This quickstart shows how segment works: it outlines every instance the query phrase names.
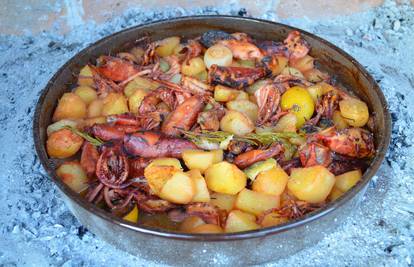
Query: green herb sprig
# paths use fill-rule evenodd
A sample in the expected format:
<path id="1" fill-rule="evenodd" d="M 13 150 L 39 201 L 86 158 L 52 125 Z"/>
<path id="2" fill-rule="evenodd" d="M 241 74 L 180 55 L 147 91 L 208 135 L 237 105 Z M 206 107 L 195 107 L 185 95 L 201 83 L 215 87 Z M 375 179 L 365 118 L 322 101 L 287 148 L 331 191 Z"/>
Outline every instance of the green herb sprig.
<path id="1" fill-rule="evenodd" d="M 63 128 L 70 130 L 77 135 L 83 138 L 89 142 L 93 145 L 95 146 L 99 146 L 105 143 L 101 139 L 94 137 L 93 137 L 86 133 L 80 131 L 76 128 L 68 125 Z"/>

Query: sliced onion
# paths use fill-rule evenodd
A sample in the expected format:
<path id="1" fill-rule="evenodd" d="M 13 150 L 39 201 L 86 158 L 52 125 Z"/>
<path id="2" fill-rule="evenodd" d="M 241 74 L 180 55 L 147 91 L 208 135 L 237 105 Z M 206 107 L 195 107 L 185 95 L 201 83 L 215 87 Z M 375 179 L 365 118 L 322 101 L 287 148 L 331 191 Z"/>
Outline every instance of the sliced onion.
<path id="1" fill-rule="evenodd" d="M 204 62 L 207 68 L 210 68 L 211 65 L 215 64 L 219 66 L 230 66 L 232 62 L 233 56 L 233 55 L 230 49 L 222 45 L 218 44 L 213 46 L 212 46 L 206 50 L 204 57 Z"/>

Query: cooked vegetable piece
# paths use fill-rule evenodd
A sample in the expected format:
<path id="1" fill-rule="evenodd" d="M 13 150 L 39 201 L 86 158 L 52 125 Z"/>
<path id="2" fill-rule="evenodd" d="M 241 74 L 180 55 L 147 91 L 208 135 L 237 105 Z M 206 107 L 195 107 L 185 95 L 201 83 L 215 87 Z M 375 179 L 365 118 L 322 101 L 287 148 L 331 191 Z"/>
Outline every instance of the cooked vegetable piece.
<path id="1" fill-rule="evenodd" d="M 313 85 L 306 88 L 314 101 L 315 105 L 317 103 L 319 98 L 323 95 L 323 89 L 321 85 L 319 84 L 315 84 L 317 85 Z"/>
<path id="2" fill-rule="evenodd" d="M 335 127 L 339 130 L 340 130 L 344 129 L 348 127 L 348 124 L 346 120 L 342 116 L 340 111 L 337 110 L 333 112 L 332 120 L 333 120 Z"/>
<path id="3" fill-rule="evenodd" d="M 95 99 L 88 105 L 87 116 L 88 118 L 92 118 L 97 117 L 102 115 L 103 105 L 103 101 L 100 99 Z"/>
<path id="4" fill-rule="evenodd" d="M 344 194 L 344 192 L 339 189 L 338 188 L 334 186 L 331 191 L 328 197 L 328 198 L 330 201 L 334 201 Z"/>
<path id="5" fill-rule="evenodd" d="M 241 191 L 246 185 L 247 180 L 245 174 L 233 164 L 232 164 L 225 161 L 211 165 L 205 172 L 205 178 L 207 185 L 209 189 L 216 192 L 234 195 Z"/>
<path id="6" fill-rule="evenodd" d="M 102 115 L 106 116 L 125 113 L 129 111 L 127 101 L 124 95 L 116 93 L 109 93 L 103 100 Z"/>
<path id="7" fill-rule="evenodd" d="M 273 73 L 271 74 L 275 76 L 281 74 L 282 70 L 283 70 L 287 67 L 288 63 L 288 58 L 287 58 L 283 56 L 273 56 L 272 58 L 273 62 L 269 66 L 272 72 Z"/>
<path id="8" fill-rule="evenodd" d="M 244 172 L 250 180 L 254 181 L 259 173 L 269 170 L 278 166 L 278 165 L 275 159 L 271 158 L 268 159 L 263 161 L 256 162 L 247 168 L 243 170 Z"/>
<path id="9" fill-rule="evenodd" d="M 246 88 L 246 92 L 252 95 L 259 89 L 265 85 L 270 83 L 273 82 L 269 79 L 262 79 L 257 81 L 250 86 Z"/>
<path id="10" fill-rule="evenodd" d="M 306 201 L 310 203 L 319 203 L 324 201 L 331 191 L 334 185 L 335 181 L 335 177 L 329 170 L 322 166 L 312 166 L 314 167 L 302 168 L 296 168 L 291 170 L 291 174 L 288 183 L 288 188 L 292 193 L 296 197 L 301 200 Z"/>
<path id="11" fill-rule="evenodd" d="M 281 167 L 277 166 L 265 171 L 260 172 L 254 181 L 252 187 L 253 191 L 260 192 L 272 195 L 281 195 L 285 189 L 288 181 L 289 177 L 286 173 Z"/>
<path id="12" fill-rule="evenodd" d="M 54 122 L 58 121 L 62 119 L 81 119 L 85 117 L 86 116 L 86 112 L 87 110 L 85 102 L 77 95 L 73 93 L 65 93 L 60 99 L 53 115 L 53 120 Z"/>
<path id="13" fill-rule="evenodd" d="M 193 179 L 187 174 L 180 171 L 178 171 L 173 174 L 171 178 L 167 180 L 161 190 L 159 195 L 161 198 L 176 204 L 186 204 L 191 202 L 195 194 L 195 187 Z"/>
<path id="14" fill-rule="evenodd" d="M 219 226 L 214 224 L 205 224 L 194 227 L 190 232 L 191 233 L 204 234 L 223 233 L 223 229 Z"/>
<path id="15" fill-rule="evenodd" d="M 273 211 L 273 212 L 266 214 L 261 221 L 260 225 L 263 227 L 269 227 L 274 226 L 288 222 L 288 218 L 281 216 L 277 211 Z"/>
<path id="16" fill-rule="evenodd" d="M 133 209 L 127 214 L 122 218 L 125 220 L 133 223 L 137 223 L 138 221 L 139 212 L 138 209 L 137 205 L 134 205 Z"/>
<path id="17" fill-rule="evenodd" d="M 305 56 L 301 58 L 290 61 L 289 64 L 292 67 L 298 70 L 303 73 L 314 68 L 314 58 L 308 55 Z"/>
<path id="18" fill-rule="evenodd" d="M 124 91 L 125 96 L 128 97 L 132 95 L 135 91 L 137 89 L 142 89 L 145 91 L 153 90 L 157 89 L 160 85 L 155 81 L 142 77 L 140 77 L 138 76 L 131 81 L 125 86 Z"/>
<path id="19" fill-rule="evenodd" d="M 209 202 L 210 200 L 210 194 L 207 187 L 204 177 L 203 177 L 198 169 L 194 169 L 187 172 L 188 175 L 190 176 L 194 183 L 195 193 L 193 197 L 192 202 Z"/>
<path id="20" fill-rule="evenodd" d="M 204 62 L 206 67 L 209 68 L 214 64 L 220 66 L 230 66 L 232 62 L 233 58 L 233 55 L 230 49 L 222 45 L 218 44 L 212 46 L 207 49 L 204 55 Z"/>
<path id="21" fill-rule="evenodd" d="M 215 88 L 214 93 L 214 97 L 215 101 L 222 102 L 227 102 L 233 100 L 234 100 L 241 94 L 243 94 L 243 91 L 238 90 L 234 89 L 221 85 L 216 85 Z"/>
<path id="22" fill-rule="evenodd" d="M 238 111 L 249 117 L 252 122 L 256 122 L 258 115 L 258 106 L 254 103 L 248 100 L 233 100 L 235 101 L 230 101 L 226 103 L 226 107 L 230 110 L 233 110 Z"/>
<path id="23" fill-rule="evenodd" d="M 176 47 L 180 42 L 180 38 L 176 36 L 172 36 L 174 37 L 168 37 L 160 41 L 159 42 L 157 47 L 155 50 L 155 51 L 159 56 L 163 57 L 170 56 L 172 53 L 173 55 L 174 50 Z"/>
<path id="24" fill-rule="evenodd" d="M 350 171 L 342 174 L 335 177 L 335 184 L 334 186 L 343 192 L 346 192 L 354 186 L 361 179 L 362 175 L 362 173 L 360 169 Z"/>
<path id="25" fill-rule="evenodd" d="M 278 208 L 280 204 L 280 200 L 279 196 L 271 195 L 259 192 L 257 192 L 244 188 L 237 196 L 235 202 L 235 207 L 240 210 L 251 213 L 252 214 L 259 215 L 265 211 L 276 208 Z"/>
<path id="26" fill-rule="evenodd" d="M 74 93 L 80 97 L 83 101 L 85 103 L 88 105 L 89 104 L 94 100 L 97 99 L 97 94 L 96 90 L 88 86 L 78 86 L 74 91 Z"/>
<path id="27" fill-rule="evenodd" d="M 129 111 L 135 113 L 137 113 L 142 101 L 147 94 L 147 93 L 145 90 L 141 89 L 136 89 L 134 93 L 130 96 L 129 95 L 128 101 Z"/>
<path id="28" fill-rule="evenodd" d="M 152 160 L 150 164 L 146 167 L 159 166 L 170 166 L 174 167 L 178 170 L 183 170 L 183 169 L 179 160 L 175 158 L 159 158 Z"/>
<path id="29" fill-rule="evenodd" d="M 329 79 L 329 75 L 326 73 L 319 70 L 320 69 L 312 68 L 314 69 L 310 69 L 304 72 L 303 74 L 308 81 L 311 82 L 315 83 L 324 81 Z"/>
<path id="30" fill-rule="evenodd" d="M 239 232 L 253 230 L 259 229 L 261 227 L 255 221 L 256 219 L 254 215 L 238 210 L 232 210 L 228 215 L 225 226 L 225 232 Z"/>
<path id="31" fill-rule="evenodd" d="M 189 233 L 195 228 L 201 225 L 204 225 L 205 223 L 200 217 L 196 216 L 190 216 L 186 218 L 185 218 L 180 225 L 179 230 L 183 232 Z"/>
<path id="32" fill-rule="evenodd" d="M 80 72 L 78 78 L 78 84 L 81 86 L 90 86 L 94 85 L 93 74 L 91 68 L 87 65 L 80 70 Z"/>
<path id="33" fill-rule="evenodd" d="M 296 132 L 297 129 L 296 126 L 298 124 L 298 120 L 296 115 L 293 113 L 291 112 L 281 117 L 273 129 L 274 132 Z"/>
<path id="34" fill-rule="evenodd" d="M 147 166 L 144 170 L 144 175 L 147 181 L 149 186 L 153 192 L 157 195 L 160 195 L 163 188 L 166 183 L 176 172 L 180 171 L 181 170 L 173 166 L 158 166 L 154 165 L 152 166 Z"/>
<path id="35" fill-rule="evenodd" d="M 234 204 L 236 197 L 235 195 L 224 194 L 222 193 L 213 192 L 211 195 L 211 197 L 210 204 L 214 205 L 223 210 L 225 210 L 228 212 L 229 212 L 234 208 Z"/>
<path id="36" fill-rule="evenodd" d="M 282 70 L 281 74 L 286 75 L 296 76 L 296 77 L 300 78 L 304 78 L 304 76 L 298 69 L 291 67 L 286 67 Z"/>
<path id="37" fill-rule="evenodd" d="M 182 157 L 184 161 L 186 166 L 191 170 L 193 169 L 197 169 L 203 172 L 209 167 L 214 164 L 222 161 L 223 159 L 223 151 L 221 150 L 204 151 L 202 150 L 187 150 L 182 152 Z"/>
<path id="38" fill-rule="evenodd" d="M 340 101 L 339 103 L 340 111 L 342 116 L 349 125 L 356 127 L 362 127 L 367 123 L 369 118 L 369 114 L 368 107 L 365 102 L 355 98 L 348 98 L 350 99 L 345 99 Z"/>
<path id="39" fill-rule="evenodd" d="M 220 124 L 220 129 L 224 131 L 238 135 L 244 135 L 253 132 L 255 128 L 253 123 L 249 117 L 238 111 L 232 110 L 228 110 L 230 111 L 227 111 L 225 116 L 221 119 Z"/>
<path id="40" fill-rule="evenodd" d="M 63 182 L 76 192 L 79 193 L 85 190 L 88 186 L 88 180 L 87 176 L 85 172 L 78 161 L 70 161 L 64 163 L 58 167 L 56 171 L 56 175 L 60 178 L 61 178 Z"/>
<path id="41" fill-rule="evenodd" d="M 298 86 L 294 86 L 289 89 L 282 95 L 281 100 L 281 106 L 282 110 L 289 110 L 294 114 L 295 114 L 297 118 L 297 123 L 296 125 L 299 129 L 305 122 L 305 121 L 310 119 L 313 114 L 314 110 L 314 102 L 311 96 L 307 90 L 303 88 Z"/>
<path id="42" fill-rule="evenodd" d="M 206 67 L 202 58 L 200 57 L 196 57 L 191 59 L 187 62 L 183 62 L 181 66 L 181 70 L 182 74 L 189 76 L 194 76 L 204 71 L 206 71 Z"/>
<path id="43" fill-rule="evenodd" d="M 67 129 L 61 129 L 54 132 L 48 137 L 46 145 L 48 155 L 53 158 L 66 158 L 75 155 L 81 147 L 83 143 L 83 139 L 71 131 Z"/>
<path id="44" fill-rule="evenodd" d="M 80 124 L 81 126 L 80 128 L 90 127 L 94 125 L 95 124 L 102 124 L 107 122 L 107 120 L 105 116 L 99 116 L 97 117 L 84 119 Z"/>

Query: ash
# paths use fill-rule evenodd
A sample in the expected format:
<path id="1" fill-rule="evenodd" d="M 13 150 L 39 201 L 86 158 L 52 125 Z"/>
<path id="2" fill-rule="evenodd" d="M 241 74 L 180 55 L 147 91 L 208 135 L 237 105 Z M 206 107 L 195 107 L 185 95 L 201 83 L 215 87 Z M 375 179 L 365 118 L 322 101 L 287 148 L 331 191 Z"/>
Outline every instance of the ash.
<path id="1" fill-rule="evenodd" d="M 178 8 L 154 11 L 133 9 L 118 17 L 99 25 L 89 22 L 74 28 L 63 36 L 58 29 L 34 35 L 28 33 L 23 36 L 0 36 L 0 138 L 1 142 L 0 179 L 0 266 L 44 266 L 51 265 L 74 266 L 126 266 L 130 265 L 145 266 L 160 264 L 156 261 L 148 262 L 111 247 L 84 228 L 68 210 L 58 194 L 56 188 L 48 178 L 35 155 L 31 132 L 34 108 L 41 91 L 56 70 L 77 52 L 91 43 L 105 36 L 128 27 L 155 20 L 194 14 L 227 14 L 248 16 L 250 12 L 233 1 L 227 6 L 188 10 Z M 296 19 L 280 20 L 270 11 L 264 12 L 262 18 L 297 26 L 325 38 L 348 52 L 366 67 L 379 83 L 388 101 L 393 123 L 391 146 L 383 164 L 371 183 L 364 200 L 342 226 L 314 246 L 281 260 L 267 264 L 271 266 L 294 266 L 298 265 L 313 266 L 413 266 L 414 256 L 414 186 L 414 151 L 412 146 L 414 140 L 413 114 L 411 109 L 414 105 L 414 8 L 407 3 L 398 5 L 387 0 L 384 6 L 367 12 L 348 17 L 320 20 Z M 220 255 L 214 255 L 217 263 L 221 262 Z"/>

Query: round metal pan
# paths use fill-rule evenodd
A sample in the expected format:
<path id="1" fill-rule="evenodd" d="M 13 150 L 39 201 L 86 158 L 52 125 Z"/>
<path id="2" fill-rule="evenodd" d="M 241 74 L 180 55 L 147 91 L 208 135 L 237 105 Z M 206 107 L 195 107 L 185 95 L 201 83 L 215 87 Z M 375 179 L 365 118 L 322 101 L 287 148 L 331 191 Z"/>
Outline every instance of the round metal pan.
<path id="1" fill-rule="evenodd" d="M 353 58 L 345 52 L 332 44 L 312 34 L 286 25 L 257 19 L 227 16 L 192 16 L 160 21 L 135 27 L 116 33 L 96 42 L 80 52 L 60 68 L 50 80 L 39 99 L 34 116 L 33 133 L 36 150 L 41 163 L 59 189 L 66 204 L 80 222 L 99 237 L 117 247 L 140 257 L 155 261 L 177 265 L 191 264 L 196 265 L 225 264 L 256 264 L 276 260 L 293 254 L 298 251 L 319 241 L 324 235 L 333 231 L 342 222 L 361 200 L 370 180 L 376 173 L 386 153 L 390 138 L 390 116 L 387 109 L 387 103 L 378 85 L 368 72 Z M 103 54 L 113 54 L 127 49 L 133 46 L 136 40 L 145 35 L 149 35 L 154 40 L 175 35 L 188 38 L 197 36 L 206 31 L 218 29 L 230 32 L 244 32 L 258 39 L 282 41 L 291 30 L 300 30 L 304 39 L 312 46 L 311 55 L 317 58 L 319 63 L 344 86 L 365 101 L 374 115 L 375 125 L 374 133 L 377 152 L 375 157 L 359 183 L 343 196 L 336 201 L 319 210 L 294 221 L 274 227 L 239 233 L 202 235 L 173 232 L 134 224 L 124 221 L 87 202 L 69 188 L 55 175 L 56 162 L 49 159 L 45 149 L 47 127 L 51 122 L 53 111 L 59 98 L 70 89 L 69 85 L 76 83 L 75 73 L 79 73 L 80 68 Z"/>

